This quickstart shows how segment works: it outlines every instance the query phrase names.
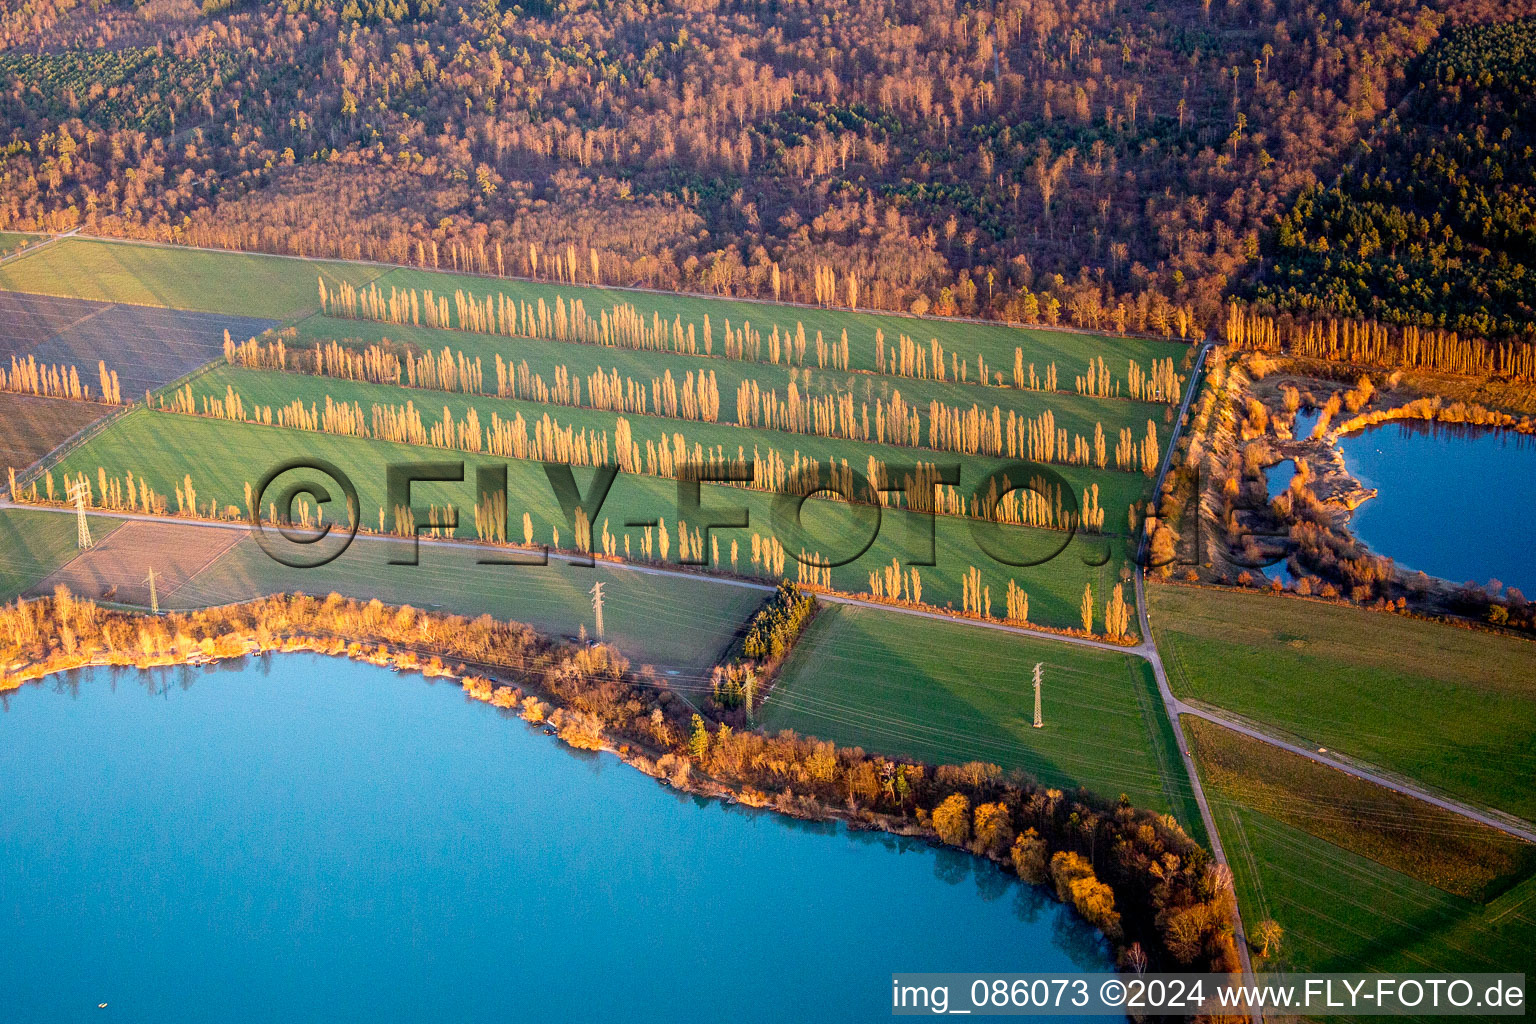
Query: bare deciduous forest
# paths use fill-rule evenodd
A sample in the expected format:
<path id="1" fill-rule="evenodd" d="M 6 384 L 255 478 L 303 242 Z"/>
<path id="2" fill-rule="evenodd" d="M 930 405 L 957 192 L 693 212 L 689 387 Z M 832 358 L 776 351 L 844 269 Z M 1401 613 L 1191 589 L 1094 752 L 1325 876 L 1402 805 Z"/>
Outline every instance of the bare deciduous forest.
<path id="1" fill-rule="evenodd" d="M 1329 180 L 1407 87 L 1408 69 L 1452 23 L 1514 17 L 1518 5 L 1209 0 L 1139 5 L 1012 0 L 994 4 L 885 2 L 531 2 L 525 6 L 409 0 L 109 4 L 38 0 L 8 9 L 0 26 L 0 107 L 11 130 L 0 174 L 0 228 L 92 231 L 221 247 L 365 258 L 459 269 L 1184 336 L 1199 336 L 1224 319 L 1223 295 L 1259 270 L 1262 238 L 1304 190 Z"/>

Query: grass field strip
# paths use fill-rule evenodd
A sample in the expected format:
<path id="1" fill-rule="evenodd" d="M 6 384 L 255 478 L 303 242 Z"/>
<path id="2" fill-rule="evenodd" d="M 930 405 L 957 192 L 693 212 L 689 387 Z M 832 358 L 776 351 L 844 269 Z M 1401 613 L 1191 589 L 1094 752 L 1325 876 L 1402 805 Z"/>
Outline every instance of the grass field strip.
<path id="1" fill-rule="evenodd" d="M 388 351 L 372 339 L 315 339 L 315 347 L 334 352 L 327 367 L 319 366 L 315 350 L 293 342 L 284 345 L 282 369 L 275 366 L 275 342 L 267 343 L 268 359 L 240 346 L 227 353 L 231 369 L 221 376 L 259 381 L 284 373 L 303 380 L 329 380 L 338 388 L 361 384 L 440 394 L 538 402 L 530 391 L 551 391 L 551 406 L 765 429 L 788 434 L 962 453 L 1002 454 L 992 435 L 1020 436 L 1020 432 L 987 425 L 989 419 L 1034 422 L 1049 413 L 1058 434 L 1063 427 L 1073 443 L 1057 442 L 1061 456 L 1038 458 L 1064 465 L 1095 465 L 1075 458 L 1076 437 L 1105 436 L 1105 471 L 1142 472 L 1151 468 L 1126 463 L 1140 451 L 1122 452 L 1125 429 L 1135 438 L 1154 430 L 1145 424 L 1172 415 L 1171 405 L 1035 390 L 992 392 L 993 411 L 957 392 L 965 385 L 944 381 L 913 380 L 863 371 L 800 370 L 769 365 L 745 367 L 702 356 L 661 354 L 560 342 L 531 341 L 513 351 L 500 336 L 470 336 L 487 344 L 465 347 L 425 345 L 423 335 L 449 333 L 421 329 L 407 340 L 425 351 Z M 679 409 L 676 386 L 687 392 L 694 377 L 709 381 L 717 406 L 735 402 L 732 416 Z M 452 367 L 467 367 L 476 379 L 444 387 L 435 374 L 401 370 L 401 363 L 426 360 L 428 369 L 446 359 Z M 399 360 L 392 375 L 382 380 L 374 370 L 356 377 L 335 371 L 334 360 L 344 355 L 357 360 Z M 984 438 L 975 451 L 958 445 L 960 438 L 976 429 L 979 418 Z M 904 417 L 927 426 L 915 431 L 894 421 L 898 405 Z M 877 423 L 891 406 L 884 430 L 869 428 L 871 410 Z M 295 382 L 296 391 L 313 394 L 319 385 Z M 496 386 L 487 380 L 486 360 L 494 360 Z M 1112 466 L 1107 459 L 1110 440 L 1117 450 Z"/>
<path id="2" fill-rule="evenodd" d="M 63 234 L 47 236 L 48 243 L 75 237 L 82 243 L 98 246 L 138 247 L 165 251 L 174 255 L 193 253 L 214 257 L 243 257 L 255 260 L 287 261 L 306 267 L 330 268 L 340 265 L 371 269 L 377 273 L 357 279 L 365 284 L 397 274 L 428 277 L 443 281 L 486 282 L 500 285 L 540 288 L 565 288 L 573 292 L 613 293 L 652 298 L 662 301 L 683 300 L 709 303 L 722 307 L 801 310 L 809 313 L 840 312 L 887 322 L 915 325 L 910 333 L 916 336 L 937 326 L 1021 329 L 992 320 L 958 316 L 951 317 L 923 316 L 894 310 L 854 310 L 789 300 L 774 300 L 755 297 L 723 297 L 714 293 L 661 289 L 615 283 L 596 285 L 567 284 L 546 279 L 484 273 L 470 270 L 447 270 L 361 259 L 353 260 L 197 246 L 126 237 L 85 234 L 79 227 Z M 1032 334 L 1117 342 L 1140 341 L 1155 344 L 1181 346 L 1184 342 L 1123 334 L 1088 328 L 1034 324 L 1022 329 Z M 38 243 L 12 255 L 19 257 L 34 253 L 46 243 Z"/>
<path id="3" fill-rule="evenodd" d="M 653 447 L 676 451 L 677 440 L 711 460 L 748 458 L 772 470 L 815 462 L 832 467 L 840 449 L 849 453 L 842 459 L 863 475 L 870 464 L 903 469 L 914 459 L 925 464 L 974 466 L 983 478 L 1010 465 L 1023 465 L 1027 457 L 959 451 L 841 438 L 715 421 L 706 421 L 551 404 L 485 395 L 463 395 L 454 391 L 437 391 L 453 419 L 433 418 L 432 406 L 414 408 L 424 431 L 438 431 L 442 424 L 462 425 L 472 412 L 486 434 L 475 433 L 476 442 L 460 437 L 433 441 L 354 433 L 281 421 L 259 422 L 251 416 L 258 410 L 282 410 L 270 391 L 249 391 L 250 384 L 274 385 L 281 373 L 213 367 L 198 373 L 197 383 L 215 389 L 203 401 L 227 402 L 227 394 L 252 403 L 244 419 L 180 407 L 152 408 L 151 415 L 182 415 L 196 418 L 361 439 L 488 456 L 551 461 L 534 455 L 520 456 L 483 441 L 492 434 L 492 414 L 503 424 L 518 422 L 537 428 L 546 414 L 555 430 L 585 431 L 616 451 L 623 432 L 641 452 L 641 464 L 626 465 L 627 471 L 655 476 L 668 476 L 653 470 Z M 1140 471 L 1045 462 L 1035 469 L 1058 474 L 1061 483 L 1070 488 L 1081 515 L 1098 508 L 1120 512 L 1130 495 L 1147 493 Z M 406 410 L 406 405 L 387 405 L 395 388 L 386 385 L 300 376 L 307 388 L 289 399 L 316 405 L 328 397 L 342 404 Z M 1102 536 L 1120 536 L 1121 518 L 1110 520 L 1091 531 Z M 1078 500 L 1078 493 L 1085 493 L 1103 483 L 1102 499 Z M 587 456 L 578 456 L 570 465 L 588 465 Z M 970 489 L 964 480 L 954 491 L 964 494 Z M 1043 522 L 1028 522 L 1029 527 L 1053 528 Z M 523 435 L 532 446 L 539 437 Z M 246 381 L 247 391 L 234 386 Z M 619 455 L 621 465 L 631 460 Z M 227 385 L 221 394 L 218 384 Z"/>
<path id="4" fill-rule="evenodd" d="M 1528 842 L 1536 843 L 1536 825 L 1514 815 L 1491 808 L 1485 810 L 1432 792 L 1405 778 L 1399 779 L 1381 771 L 1292 742 L 1268 732 L 1260 724 L 1249 724 L 1226 712 L 1217 712 L 1181 702 L 1179 712 L 1199 718 L 1275 748 L 1307 759 L 1355 778 L 1464 817 Z"/>
<path id="5" fill-rule="evenodd" d="M 848 594 L 818 594 L 819 600 L 866 607 L 896 614 L 921 617 L 973 628 L 985 629 L 1088 647 L 1115 653 L 1143 656 L 1137 648 L 1041 629 L 1001 622 L 970 619 L 954 614 L 903 607 Z M 641 563 L 603 559 L 598 562 L 602 567 L 621 571 L 706 582 L 713 585 L 746 588 L 766 594 L 773 592 L 773 584 L 710 573 L 694 572 Z M 122 521 L 170 522 L 189 528 L 222 529 L 249 533 L 250 527 L 246 523 L 179 517 L 166 517 L 109 510 L 92 510 L 89 517 Z M 457 549 L 484 553 L 486 545 L 469 541 L 423 535 L 419 540 L 423 548 Z M 0 500 L 0 509 L 74 516 L 70 508 Z M 408 544 L 408 539 L 387 535 L 358 533 L 357 543 Z M 550 549 L 547 553 L 550 560 L 579 565 L 587 564 L 587 556 Z M 533 555 L 546 553 L 541 549 L 509 544 L 496 549 L 514 554 Z"/>
<path id="6" fill-rule="evenodd" d="M 316 312 L 252 341 L 281 337 L 290 351 L 301 354 L 327 342 L 352 342 L 359 346 L 410 345 L 429 352 L 447 350 L 494 361 L 497 354 L 536 366 L 558 355 L 580 365 L 607 362 L 620 366 L 645 360 L 662 368 L 700 368 L 725 375 L 734 383 L 758 373 L 785 383 L 798 379 L 803 386 L 839 376 L 849 381 L 871 381 L 925 395 L 932 389 L 951 394 L 990 394 L 992 402 L 1057 397 L 1114 406 L 1166 409 L 1172 404 L 1162 399 L 1115 394 L 1090 394 L 1064 387 L 1020 387 L 966 379 L 915 377 L 859 366 L 837 367 L 733 358 L 717 352 L 659 350 L 525 334 L 504 334 L 335 317 Z M 721 390 L 734 393 L 734 385 Z"/>
<path id="7" fill-rule="evenodd" d="M 1313 875 L 1292 871 L 1281 871 L 1286 886 L 1279 891 L 1286 894 L 1312 892 L 1312 896 L 1282 895 L 1277 897 L 1278 903 L 1296 910 L 1303 910 L 1347 933 L 1367 942 L 1375 937 L 1358 924 L 1337 914 L 1313 909 L 1319 907 L 1351 907 L 1362 915 L 1389 923 L 1395 927 L 1427 936 L 1429 932 L 1422 925 L 1384 908 L 1385 901 L 1372 897 L 1370 890 L 1380 884 L 1377 878 L 1343 858 L 1324 860 L 1316 855 L 1317 847 L 1300 842 L 1293 834 L 1282 831 L 1264 822 L 1255 821 L 1253 832 L 1284 851 L 1304 861 L 1310 860 L 1323 865 L 1342 884 L 1335 888 L 1322 889 Z M 1434 909 L 1432 905 L 1407 886 L 1392 893 L 1393 898 L 1415 902 L 1424 910 Z M 1431 964 L 1414 954 L 1413 959 L 1421 969 L 1429 969 Z M 1333 953 L 1344 952 L 1334 947 Z"/>

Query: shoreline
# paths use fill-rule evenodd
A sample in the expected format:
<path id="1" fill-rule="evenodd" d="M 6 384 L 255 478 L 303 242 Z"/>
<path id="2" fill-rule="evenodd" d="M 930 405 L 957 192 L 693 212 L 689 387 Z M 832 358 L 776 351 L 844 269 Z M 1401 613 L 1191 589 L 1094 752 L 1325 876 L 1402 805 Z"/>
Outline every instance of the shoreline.
<path id="1" fill-rule="evenodd" d="M 273 645 L 263 647 L 252 637 L 247 648 L 238 652 L 138 660 L 95 657 L 84 661 L 56 663 L 35 674 L 28 667 L 0 679 L 0 694 L 9 694 L 59 675 L 98 669 L 150 672 L 166 669 L 231 666 L 275 656 L 302 654 L 344 659 L 402 674 L 414 673 L 424 680 L 450 680 L 458 683 L 466 698 L 509 712 L 532 728 L 554 728 L 548 735 L 571 749 L 611 754 L 622 763 L 675 790 L 746 807 L 769 810 L 803 821 L 838 822 L 858 831 L 878 831 L 924 841 L 941 848 L 945 846 L 933 830 L 905 824 L 891 816 L 870 821 L 838 808 L 780 808 L 722 783 L 703 784 L 695 773 L 682 781 L 656 768 L 664 754 L 654 748 L 643 750 L 633 743 L 616 744 L 605 740 L 593 745 L 576 743 L 554 723 L 566 705 L 550 703 L 551 695 L 526 694 L 524 685 L 490 672 L 469 672 L 465 663 L 452 668 L 436 663 L 440 656 L 434 655 L 424 664 L 414 651 L 357 649 L 361 642 L 335 637 L 292 635 Z M 534 712 L 521 705 L 498 699 L 497 692 L 505 688 L 536 698 L 550 710 Z M 984 857 L 995 864 L 1003 865 L 1001 858 Z"/>
<path id="2" fill-rule="evenodd" d="M 1504 416 L 1504 422 L 1475 421 L 1453 414 L 1448 416 L 1436 400 L 1420 399 L 1383 409 L 1360 413 L 1317 436 L 1275 443 L 1285 453 L 1280 462 L 1291 461 L 1296 465 L 1320 448 L 1327 463 L 1319 474 L 1317 465 L 1310 462 L 1307 478 L 1320 502 L 1332 512 L 1336 529 L 1373 556 L 1393 561 L 1395 582 L 1406 588 L 1416 575 L 1429 579 L 1433 592 L 1450 591 L 1463 585 L 1452 579 L 1403 564 L 1395 555 L 1380 550 L 1363 537 L 1355 526 L 1356 513 L 1380 494 L 1380 488 L 1364 477 L 1359 470 L 1351 467 L 1343 445 L 1344 439 L 1361 438 L 1395 424 L 1408 430 L 1420 430 L 1431 436 L 1437 431 L 1458 432 L 1469 438 L 1510 435 L 1518 439 L 1536 438 L 1536 424 Z M 1317 493 L 1317 484 L 1335 484 L 1327 494 Z M 1267 477 L 1268 471 L 1280 463 L 1263 467 Z M 1423 415 L 1424 410 L 1432 410 L 1434 415 Z"/>
<path id="3" fill-rule="evenodd" d="M 1244 588 L 1243 573 L 1258 577 L 1258 588 L 1293 590 L 1299 582 L 1308 581 L 1304 597 L 1329 588 L 1346 603 L 1366 607 L 1411 603 L 1417 616 L 1484 627 L 1487 608 L 1470 606 L 1463 583 L 1399 565 L 1394 556 L 1372 546 L 1355 530 L 1355 512 L 1380 493 L 1348 465 L 1342 441 L 1388 425 L 1514 435 L 1521 439 L 1536 436 L 1536 420 L 1428 393 L 1392 374 L 1376 387 L 1367 376 L 1351 376 L 1353 368 L 1314 365 L 1314 361 L 1249 354 L 1238 396 L 1233 401 L 1250 405 L 1241 430 L 1233 434 L 1234 448 L 1255 467 L 1266 492 L 1262 504 L 1241 504 L 1242 514 L 1262 527 L 1267 521 L 1271 534 L 1253 533 L 1264 556 L 1280 556 L 1258 569 L 1229 556 L 1222 559 Z M 1391 565 L 1388 594 L 1374 599 L 1349 596 L 1353 583 L 1320 570 L 1300 556 L 1321 544 L 1336 556 Z M 1287 460 L 1297 468 L 1290 485 L 1270 495 L 1270 475 Z M 1293 435 L 1302 409 L 1315 417 L 1304 436 Z M 1290 582 L 1270 573 L 1282 565 Z M 1290 569 L 1291 559 L 1301 559 L 1299 574 Z M 1255 407 L 1261 405 L 1263 416 L 1254 422 Z M 1489 607 L 1499 605 L 1499 598 L 1488 598 Z"/>
<path id="4" fill-rule="evenodd" d="M 78 668 L 116 667 L 140 670 L 219 663 L 278 653 L 313 653 L 347 658 L 431 678 L 454 678 L 469 697 L 515 713 L 576 749 L 608 750 L 626 764 L 680 791 L 813 820 L 918 839 L 988 858 L 1028 883 L 1055 887 L 1055 895 L 1098 930 L 1126 962 L 1192 963 L 1174 958 L 1164 938 L 1172 917 L 1186 915 L 1208 935 L 1193 963 L 1235 971 L 1236 949 L 1221 904 L 1233 894 L 1211 857 L 1170 818 L 1078 790 L 1070 794 L 985 765 L 938 766 L 888 759 L 785 732 L 773 735 L 705 723 L 694 704 L 647 671 L 632 674 L 628 661 L 607 645 L 574 646 L 539 634 L 525 626 L 340 598 L 275 597 L 191 613 L 156 616 L 110 611 L 61 591 L 55 597 L 0 607 L 14 638 L 8 661 L 0 664 L 0 693 Z M 1163 858 L 1172 855 L 1179 867 L 1169 876 Z M 974 805 L 977 823 L 974 843 L 969 815 Z M 344 632 L 321 624 L 355 624 Z M 682 724 L 691 712 L 693 736 Z"/>

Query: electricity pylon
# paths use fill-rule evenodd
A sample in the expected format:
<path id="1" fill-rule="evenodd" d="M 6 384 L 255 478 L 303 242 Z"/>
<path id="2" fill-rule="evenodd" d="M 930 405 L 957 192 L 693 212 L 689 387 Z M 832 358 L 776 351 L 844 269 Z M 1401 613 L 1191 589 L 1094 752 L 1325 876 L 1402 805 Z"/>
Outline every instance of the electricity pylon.
<path id="1" fill-rule="evenodd" d="M 80 550 L 85 550 L 93 547 L 93 542 L 88 525 L 85 506 L 85 494 L 86 488 L 83 481 L 77 481 L 73 482 L 66 479 L 66 488 L 68 497 L 74 504 L 77 514 L 77 545 Z"/>
<path id="2" fill-rule="evenodd" d="M 146 581 L 149 587 L 150 600 L 152 613 L 158 615 L 158 604 L 154 570 L 151 566 Z"/>
<path id="3" fill-rule="evenodd" d="M 599 641 L 604 640 L 603 600 L 604 602 L 603 581 L 595 582 L 590 592 L 592 596 L 595 616 L 596 636 Z"/>
<path id="4" fill-rule="evenodd" d="M 1034 668 L 1033 676 L 1034 694 L 1034 711 L 1033 728 L 1043 728 L 1042 702 L 1041 691 L 1043 664 L 1038 662 Z"/>

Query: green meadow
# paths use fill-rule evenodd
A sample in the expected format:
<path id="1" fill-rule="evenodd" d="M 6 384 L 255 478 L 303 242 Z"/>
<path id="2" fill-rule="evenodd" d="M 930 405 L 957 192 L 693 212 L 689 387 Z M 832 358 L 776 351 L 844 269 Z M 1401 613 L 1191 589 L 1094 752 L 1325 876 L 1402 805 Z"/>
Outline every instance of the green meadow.
<path id="1" fill-rule="evenodd" d="M 926 349 L 931 338 L 968 365 L 970 379 L 976 379 L 978 355 L 985 361 L 987 373 L 1011 378 L 1016 348 L 1043 373 L 1048 363 L 1057 363 L 1062 386 L 1069 388 L 1091 358 L 1102 356 L 1116 377 L 1123 376 L 1127 360 L 1134 358 L 1146 369 L 1156 358 L 1182 360 L 1190 350 L 1188 344 L 939 318 L 928 318 L 613 288 L 476 277 L 410 268 L 392 268 L 330 260 L 309 260 L 250 253 L 222 252 L 71 237 L 0 268 L 0 289 L 21 291 L 294 320 L 319 308 L 318 281 L 323 276 L 331 288 L 342 282 L 360 286 L 375 281 L 387 296 L 390 287 L 423 289 L 450 296 L 458 288 L 483 299 L 498 292 L 527 303 L 581 300 L 590 314 L 619 305 L 632 306 L 647 322 L 655 315 L 701 326 L 706 315 L 717 325 L 750 323 L 766 337 L 775 325 L 792 334 L 798 322 L 812 339 L 819 330 L 829 345 L 849 331 L 851 369 L 874 369 L 876 332 L 891 346 L 904 334 Z"/>
<path id="2" fill-rule="evenodd" d="M 1103 356 L 1117 375 L 1123 373 L 1125 360 L 1136 357 L 1146 369 L 1152 360 L 1173 356 L 1177 362 L 1191 349 L 1184 343 L 1104 336 L 1063 330 L 1021 328 L 1000 324 L 847 310 L 565 284 L 482 278 L 399 267 L 379 277 L 378 285 L 386 297 L 391 289 L 432 289 L 435 295 L 449 295 L 459 288 L 483 301 L 499 292 L 518 302 L 553 304 L 557 295 L 569 302 L 579 299 L 590 317 L 615 306 L 629 305 L 649 324 L 655 314 L 670 324 L 675 318 L 702 333 L 703 317 L 709 315 L 717 340 L 727 319 L 735 329 L 748 322 L 766 338 L 776 325 L 782 333 L 794 334 L 798 323 L 812 340 L 819 330 L 828 343 L 840 340 L 843 330 L 849 331 L 851 369 L 873 370 L 876 366 L 875 343 L 878 331 L 889 348 L 904 334 L 926 349 L 931 338 L 970 365 L 969 379 L 976 379 L 976 357 L 983 357 L 988 373 L 999 372 L 1010 379 L 1016 350 L 1022 349 L 1025 363 L 1034 362 L 1041 373 L 1053 360 L 1067 388 L 1086 367 L 1089 357 Z"/>
<path id="3" fill-rule="evenodd" d="M 545 565 L 481 565 L 482 550 L 421 544 L 414 565 L 397 564 L 413 557 L 407 540 L 362 537 L 337 559 L 322 568 L 292 568 L 273 559 L 251 539 L 243 540 L 175 592 L 169 604 L 181 608 L 225 604 L 273 593 L 298 592 L 321 596 L 336 592 L 354 598 L 517 621 L 555 636 L 596 635 L 590 589 L 601 581 L 604 591 L 604 638 L 638 664 L 652 664 L 667 684 L 685 693 L 707 693 L 709 667 L 722 657 L 739 629 L 768 596 L 763 589 L 738 585 L 735 581 L 642 572 L 605 565 L 575 566 L 554 558 Z"/>
<path id="4" fill-rule="evenodd" d="M 1047 784 L 1071 789 L 1081 786 L 1108 798 L 1124 793 L 1137 805 L 1174 814 L 1193 835 L 1201 835 L 1200 820 L 1147 662 L 1135 656 L 1012 634 L 967 623 L 917 618 L 865 607 L 826 604 L 786 661 L 759 716 L 766 729 L 788 728 L 877 752 L 942 764 L 980 760 L 1023 771 Z M 1033 728 L 1033 668 L 1042 664 L 1043 729 Z"/>
<path id="5" fill-rule="evenodd" d="M 77 522 L 75 517 L 56 513 L 22 509 L 0 509 L 0 604 L 7 603 L 34 586 L 77 555 Z M 87 521 L 94 540 L 99 542 L 120 525 L 120 520 L 93 516 Z"/>
<path id="6" fill-rule="evenodd" d="M 803 548 L 828 563 L 864 553 L 831 571 L 834 587 L 857 593 L 868 589 L 868 576 L 898 560 L 905 566 L 928 558 L 933 564 L 920 570 L 925 603 L 962 606 L 962 575 L 974 565 L 991 593 L 993 612 L 1001 616 L 1009 578 L 1030 594 L 1030 621 L 1057 626 L 1076 625 L 1084 587 L 1091 582 L 1100 611 L 1123 557 L 1116 540 L 981 523 L 957 517 L 928 517 L 816 499 L 807 502 L 800 525 L 773 522 L 774 495 L 707 483 L 702 488 L 703 513 L 694 516 L 693 528 L 714 510 L 745 509 L 750 527 L 718 531 L 721 568 L 728 567 L 730 540 L 738 540 L 740 572 L 755 573 L 750 561 L 752 533 L 778 537 L 786 549 L 784 576 L 797 578 L 795 555 Z M 374 528 L 385 505 L 387 466 L 446 461 L 466 464 L 466 483 L 418 485 L 413 492 L 418 524 L 425 524 L 429 505 L 460 507 L 459 536 L 473 537 L 472 508 L 477 467 L 506 467 L 510 510 L 509 538 L 522 540 L 521 515 L 528 512 L 536 543 L 551 543 L 558 527 L 561 547 L 574 547 L 573 527 L 556 501 L 543 464 L 137 409 L 61 459 L 55 473 L 84 473 L 96 482 L 99 469 L 119 477 L 131 471 L 163 497 L 175 512 L 175 489 L 190 476 L 200 509 L 212 500 L 245 514 L 245 488 L 283 462 L 303 458 L 325 459 L 344 470 L 356 484 L 362 523 Z M 592 512 L 594 536 L 600 539 L 604 523 L 621 546 L 626 523 L 661 519 L 674 533 L 679 512 L 676 481 L 620 473 L 603 505 Z M 1040 560 L 1043 564 L 1019 567 L 993 561 L 989 549 L 1015 562 Z M 577 468 L 574 479 L 585 494 L 593 471 Z M 630 527 L 631 552 L 638 558 L 643 529 Z M 333 520 L 345 515 L 338 503 L 327 516 Z"/>
<path id="7" fill-rule="evenodd" d="M 1503 972 L 1536 956 L 1536 876 L 1530 875 L 1530 847 L 1501 839 L 1502 846 L 1514 848 L 1520 873 L 1498 883 L 1487 901 L 1448 891 L 1448 883 L 1432 884 L 1404 850 L 1385 850 L 1402 870 L 1365 854 L 1380 826 L 1412 837 L 1411 846 L 1430 847 L 1428 860 L 1445 864 L 1454 854 L 1453 843 L 1485 848 L 1472 823 L 1448 824 L 1447 816 L 1422 803 L 1414 813 L 1379 801 L 1374 812 L 1348 800 L 1329 811 L 1317 805 L 1336 798 L 1295 775 L 1290 766 L 1275 766 L 1273 747 L 1249 753 L 1250 762 L 1266 766 L 1264 771 L 1213 770 L 1212 755 L 1224 745 L 1262 746 L 1207 722 L 1186 722 L 1194 734 L 1194 750 L 1215 821 L 1233 871 L 1237 895 L 1250 936 L 1259 922 L 1274 919 L 1284 931 L 1279 948 L 1255 968 L 1327 972 Z M 1290 792 L 1289 800 L 1255 799 L 1265 789 Z M 1357 833 L 1342 846 L 1344 830 Z"/>
<path id="8" fill-rule="evenodd" d="M 495 357 L 514 366 L 525 363 L 549 385 L 559 367 L 584 384 L 594 371 L 617 372 L 646 386 L 669 370 L 679 385 L 688 373 L 715 375 L 720 398 L 722 419 L 735 420 L 737 388 L 745 381 L 753 381 L 763 393 L 774 391 L 783 400 L 792 381 L 802 395 L 852 395 L 856 404 L 889 403 L 895 393 L 927 415 L 930 400 L 966 410 L 976 404 L 989 414 L 993 406 L 1031 419 L 1050 409 L 1058 426 L 1092 438 L 1095 423 L 1102 424 L 1112 445 L 1120 426 L 1130 426 L 1138 438 L 1145 433 L 1147 420 L 1153 420 L 1161 437 L 1170 432 L 1169 405 L 1121 399 L 1098 399 L 1075 394 L 1071 378 L 1060 381 L 1061 390 L 1050 392 L 882 375 L 866 371 L 789 367 L 763 362 L 746 362 L 721 356 L 687 355 L 327 317 L 316 315 L 293 325 L 297 336 L 287 347 L 305 349 L 333 340 L 344 340 L 347 344 L 391 342 L 434 353 L 446 349 L 481 361 L 488 390 L 495 391 Z M 1127 367 L 1118 365 L 1111 371 L 1122 377 Z"/>
<path id="9" fill-rule="evenodd" d="M 1180 697 L 1234 712 L 1295 739 L 1334 750 L 1455 796 L 1529 819 L 1536 818 L 1536 659 L 1536 642 L 1350 607 L 1253 593 L 1167 586 L 1148 587 L 1148 615 L 1173 688 Z"/>
<path id="10" fill-rule="evenodd" d="M 788 466 L 798 457 L 814 459 L 825 465 L 846 461 L 852 470 L 864 475 L 871 457 L 893 467 L 921 462 L 961 466 L 960 491 L 968 496 L 994 473 L 1000 480 L 1011 460 L 741 426 L 728 422 L 708 422 L 612 412 L 508 399 L 412 389 L 347 380 L 218 365 L 189 383 L 200 409 L 203 397 L 223 399 L 231 387 L 241 397 L 248 417 L 256 405 L 272 407 L 273 415 L 296 399 L 323 411 L 327 396 L 336 402 L 358 403 L 367 419 L 374 404 L 401 407 L 412 402 L 429 430 L 447 410 L 455 421 L 464 421 L 473 409 L 481 425 L 481 437 L 495 415 L 508 422 L 521 414 L 530 427 L 546 415 L 564 427 L 607 434 L 611 444 L 618 418 L 629 421 L 632 436 L 643 452 L 648 441 L 673 447 L 675 436 L 682 435 L 689 449 L 701 444 L 706 452 L 722 450 L 728 458 L 763 456 L 775 451 Z M 1054 465 L 1049 468 L 1071 489 L 1071 501 L 1081 507 L 1086 490 L 1098 484 L 1098 503 L 1106 510 L 1104 533 L 1125 533 L 1128 507 L 1141 499 L 1150 487 L 1150 479 L 1140 473 Z"/>
<path id="11" fill-rule="evenodd" d="M 24 233 L 12 232 L 0 232 L 0 255 L 10 254 L 28 245 L 40 240 L 42 236 Z"/>
<path id="12" fill-rule="evenodd" d="M 323 275 L 329 283 L 363 284 L 377 277 L 381 268 L 344 262 L 303 260 L 259 254 L 229 253 L 105 241 L 70 237 L 0 266 L 0 289 L 117 302 L 286 320 L 319 306 L 318 279 Z"/>

